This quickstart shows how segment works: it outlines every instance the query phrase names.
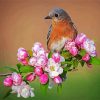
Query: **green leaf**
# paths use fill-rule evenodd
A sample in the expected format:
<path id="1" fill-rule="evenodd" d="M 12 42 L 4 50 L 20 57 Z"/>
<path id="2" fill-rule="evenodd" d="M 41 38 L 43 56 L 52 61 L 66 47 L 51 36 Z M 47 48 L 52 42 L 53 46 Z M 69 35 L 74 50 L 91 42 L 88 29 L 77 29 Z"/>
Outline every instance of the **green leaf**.
<path id="1" fill-rule="evenodd" d="M 63 79 L 61 80 L 65 80 L 66 79 L 66 75 L 68 70 L 66 70 L 64 69 L 62 74 L 59 76 Z"/>
<path id="2" fill-rule="evenodd" d="M 48 58 L 51 58 L 53 53 L 50 51 L 48 55 Z"/>
<path id="3" fill-rule="evenodd" d="M 87 52 L 83 49 L 82 48 L 79 54 L 82 56 L 84 56 L 86 53 Z"/>
<path id="4" fill-rule="evenodd" d="M 20 68 L 20 72 L 24 73 L 33 72 L 34 71 L 34 67 L 30 66 L 27 65 L 27 66 L 22 65 Z"/>
<path id="5" fill-rule="evenodd" d="M 67 51 L 65 50 L 61 52 L 61 56 L 65 57 L 63 58 L 68 58 L 72 55 Z"/>
<path id="6" fill-rule="evenodd" d="M 81 59 L 80 63 L 82 67 L 84 66 L 85 62 L 82 60 Z"/>
<path id="7" fill-rule="evenodd" d="M 47 92 L 48 87 L 49 83 L 49 81 L 45 84 L 40 84 L 40 88 L 41 88 L 43 94 L 46 94 Z"/>
<path id="8" fill-rule="evenodd" d="M 60 95 L 62 92 L 62 84 L 58 84 L 57 89 L 57 91 Z"/>
<path id="9" fill-rule="evenodd" d="M 19 63 L 15 66 L 17 66 L 19 73 L 20 71 L 20 69 L 22 65 Z"/>
<path id="10" fill-rule="evenodd" d="M 28 53 L 31 58 L 33 55 L 33 54 L 32 50 L 28 50 Z"/>
<path id="11" fill-rule="evenodd" d="M 100 59 L 96 57 L 91 57 L 90 62 L 92 65 L 100 65 Z"/>
<path id="12" fill-rule="evenodd" d="M 78 65 L 78 63 L 77 59 L 74 59 L 73 62 L 73 66 L 75 69 Z"/>
<path id="13" fill-rule="evenodd" d="M 13 72 L 17 72 L 18 74 L 18 71 L 14 68 L 6 66 L 3 68 L 5 68 Z"/>
<path id="14" fill-rule="evenodd" d="M 70 61 L 63 61 L 65 62 L 61 62 L 61 64 L 62 66 L 66 64 L 72 64 L 74 62 Z"/>
<path id="15" fill-rule="evenodd" d="M 5 94 L 3 97 L 3 99 L 5 99 L 10 95 L 12 90 L 10 88 Z"/>

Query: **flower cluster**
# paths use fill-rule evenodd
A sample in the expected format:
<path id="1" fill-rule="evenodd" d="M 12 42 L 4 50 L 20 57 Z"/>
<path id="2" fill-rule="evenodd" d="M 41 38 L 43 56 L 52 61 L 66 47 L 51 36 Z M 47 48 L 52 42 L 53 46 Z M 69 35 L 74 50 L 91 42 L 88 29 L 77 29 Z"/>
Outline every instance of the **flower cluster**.
<path id="1" fill-rule="evenodd" d="M 17 93 L 18 98 L 19 97 L 21 96 L 25 98 L 32 96 L 31 97 L 35 96 L 34 95 L 33 88 L 31 88 L 30 83 L 35 81 L 34 80 L 37 78 L 42 86 L 46 86 L 46 87 L 50 88 L 54 85 L 50 85 L 53 83 L 54 84 L 58 84 L 59 87 L 66 78 L 66 75 L 68 71 L 70 71 L 74 69 L 78 66 L 79 62 L 82 66 L 86 63 L 88 65 L 92 64 L 91 59 L 96 57 L 96 48 L 94 42 L 88 38 L 87 38 L 85 34 L 81 33 L 82 34 L 78 34 L 75 40 L 66 41 L 65 45 L 62 51 L 58 52 L 53 52 L 51 51 L 47 52 L 44 48 L 42 44 L 38 42 L 33 45 L 32 50 L 27 51 L 26 49 L 22 48 L 20 48 L 18 49 L 17 58 L 20 63 L 18 64 L 17 65 L 18 70 L 17 70 L 10 75 L 7 76 L 4 80 L 4 85 L 8 87 L 11 87 L 12 91 L 11 93 Z"/>

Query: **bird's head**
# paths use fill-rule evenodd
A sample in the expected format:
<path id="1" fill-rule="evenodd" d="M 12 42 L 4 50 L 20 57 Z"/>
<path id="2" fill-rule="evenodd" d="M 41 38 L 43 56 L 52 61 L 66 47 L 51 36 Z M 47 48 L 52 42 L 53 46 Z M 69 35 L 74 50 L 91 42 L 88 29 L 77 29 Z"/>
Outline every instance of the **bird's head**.
<path id="1" fill-rule="evenodd" d="M 44 18 L 47 19 L 51 19 L 56 22 L 58 22 L 64 20 L 71 20 L 71 19 L 68 13 L 62 9 L 60 8 L 55 8 L 49 12 L 49 15 Z"/>

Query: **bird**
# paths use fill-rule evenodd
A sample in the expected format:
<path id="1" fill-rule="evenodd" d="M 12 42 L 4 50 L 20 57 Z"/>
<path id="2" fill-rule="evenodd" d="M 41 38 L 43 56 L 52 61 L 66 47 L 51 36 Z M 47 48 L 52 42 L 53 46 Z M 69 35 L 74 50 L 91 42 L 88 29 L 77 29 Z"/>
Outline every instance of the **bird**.
<path id="1" fill-rule="evenodd" d="M 60 52 L 64 47 L 65 43 L 66 42 L 70 40 L 74 40 L 76 37 L 78 32 L 76 27 L 69 14 L 67 13 L 69 12 L 67 12 L 61 8 L 53 8 L 45 18 L 46 19 L 51 19 L 51 24 L 48 31 L 47 38 L 47 49 L 52 51 L 56 51 Z"/>

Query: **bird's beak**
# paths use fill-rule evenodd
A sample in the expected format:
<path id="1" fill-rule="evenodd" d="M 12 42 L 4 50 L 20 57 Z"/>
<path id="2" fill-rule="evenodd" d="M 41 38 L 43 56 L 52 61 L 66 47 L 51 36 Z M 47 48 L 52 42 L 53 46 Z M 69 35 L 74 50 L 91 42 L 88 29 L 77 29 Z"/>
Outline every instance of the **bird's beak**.
<path id="1" fill-rule="evenodd" d="M 49 16 L 47 16 L 43 19 L 53 19 Z"/>

